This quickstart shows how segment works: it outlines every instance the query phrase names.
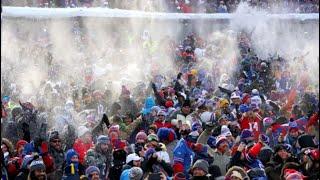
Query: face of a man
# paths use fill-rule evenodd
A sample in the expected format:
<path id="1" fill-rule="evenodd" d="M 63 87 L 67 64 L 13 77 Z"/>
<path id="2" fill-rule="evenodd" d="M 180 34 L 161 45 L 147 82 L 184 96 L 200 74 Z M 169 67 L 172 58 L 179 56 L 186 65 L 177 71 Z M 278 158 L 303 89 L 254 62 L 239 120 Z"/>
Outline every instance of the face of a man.
<path id="1" fill-rule="evenodd" d="M 194 168 L 193 171 L 193 176 L 205 176 L 206 174 L 202 169 L 198 168 Z"/>
<path id="2" fill-rule="evenodd" d="M 104 152 L 106 152 L 108 149 L 108 145 L 103 143 L 99 146 L 101 146 L 101 150 Z"/>
<path id="3" fill-rule="evenodd" d="M 38 169 L 34 171 L 35 178 L 38 180 L 46 180 L 46 176 L 45 169 Z"/>
<path id="4" fill-rule="evenodd" d="M 158 121 L 162 121 L 160 122 L 164 121 L 165 117 L 164 115 L 158 115 L 157 118 L 158 116 Z"/>
<path id="5" fill-rule="evenodd" d="M 75 156 L 72 156 L 71 161 L 72 162 L 77 163 L 75 162 L 79 162 L 79 157 L 77 155 L 73 155 Z"/>
<path id="6" fill-rule="evenodd" d="M 288 152 L 286 150 L 282 149 L 283 150 L 279 150 L 277 153 L 280 157 L 280 158 L 284 160 L 288 158 L 289 156 Z"/>
<path id="7" fill-rule="evenodd" d="M 99 173 L 95 171 L 96 172 L 94 172 L 89 175 L 91 178 L 91 180 L 99 180 Z"/>
<path id="8" fill-rule="evenodd" d="M 297 130 L 291 130 L 290 132 L 290 136 L 295 138 L 298 137 L 299 134 Z"/>
<path id="9" fill-rule="evenodd" d="M 182 107 L 182 112 L 185 114 L 189 114 L 190 112 L 190 107 L 188 106 L 184 106 L 186 107 Z"/>
<path id="10" fill-rule="evenodd" d="M 133 161 L 133 166 L 138 167 L 142 166 L 141 165 L 141 161 L 139 160 L 135 161 Z"/>
<path id="11" fill-rule="evenodd" d="M 51 147 L 52 147 L 57 150 L 61 150 L 62 146 L 61 141 L 60 139 L 54 139 L 50 141 L 50 143 Z"/>

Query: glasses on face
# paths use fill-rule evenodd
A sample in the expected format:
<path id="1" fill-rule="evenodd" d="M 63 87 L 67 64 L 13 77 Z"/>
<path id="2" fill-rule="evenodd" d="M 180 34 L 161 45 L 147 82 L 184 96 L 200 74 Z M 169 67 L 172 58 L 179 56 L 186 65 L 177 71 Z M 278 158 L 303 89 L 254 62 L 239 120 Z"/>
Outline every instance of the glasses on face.
<path id="1" fill-rule="evenodd" d="M 158 117 L 164 117 L 164 115 L 158 115 Z"/>

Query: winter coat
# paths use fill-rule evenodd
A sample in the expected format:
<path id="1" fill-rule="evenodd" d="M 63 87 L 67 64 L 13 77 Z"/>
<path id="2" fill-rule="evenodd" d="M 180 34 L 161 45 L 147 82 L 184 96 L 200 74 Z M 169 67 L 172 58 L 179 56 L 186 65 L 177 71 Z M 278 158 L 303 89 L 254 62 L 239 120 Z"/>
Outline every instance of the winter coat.
<path id="1" fill-rule="evenodd" d="M 215 150 L 215 152 L 213 154 L 213 158 L 214 160 L 212 164 L 215 165 L 219 166 L 220 169 L 222 174 L 225 174 L 226 172 L 227 166 L 230 161 L 231 156 L 225 153 L 226 154 L 223 154 L 217 150 Z"/>
<path id="2" fill-rule="evenodd" d="M 139 111 L 136 104 L 132 99 L 128 99 L 120 98 L 121 112 L 121 114 L 124 114 L 129 113 L 134 115 L 135 118 L 138 115 Z"/>
<path id="3" fill-rule="evenodd" d="M 75 142 L 73 146 L 73 148 L 79 155 L 79 162 L 80 164 L 84 164 L 85 156 L 88 150 L 93 147 L 93 143 L 92 142 L 90 143 L 84 143 L 79 137 Z"/>
<path id="4" fill-rule="evenodd" d="M 266 164 L 265 171 L 268 177 L 268 179 L 273 179 L 278 180 L 278 179 L 280 180 L 280 177 L 282 169 L 285 164 L 285 163 L 290 162 L 298 162 L 298 160 L 296 158 L 292 157 L 290 157 L 286 160 L 285 161 L 281 159 L 278 155 L 275 155 L 270 162 Z"/>
<path id="5" fill-rule="evenodd" d="M 179 140 L 174 150 L 173 151 L 173 165 L 178 164 L 176 163 L 180 163 L 183 165 L 184 169 L 184 173 L 187 174 L 188 174 L 189 169 L 190 169 L 192 164 L 192 160 L 194 157 L 195 156 L 193 151 L 188 147 L 187 142 L 186 140 L 182 138 L 182 139 Z"/>
<path id="6" fill-rule="evenodd" d="M 111 166 L 112 159 L 112 155 L 111 148 L 112 150 L 111 144 L 109 148 L 110 150 L 108 152 L 102 153 L 104 152 L 99 152 L 98 150 L 100 145 L 96 145 L 96 147 L 88 150 L 85 157 L 85 162 L 86 166 L 95 166 L 99 168 L 100 172 L 100 178 L 105 178 L 107 175 Z"/>
<path id="7" fill-rule="evenodd" d="M 52 156 L 54 160 L 55 168 L 54 172 L 51 173 L 47 175 L 48 179 L 61 179 L 63 175 L 64 155 L 65 157 L 63 150 L 58 151 L 55 149 L 51 147 L 49 150 L 50 155 Z"/>
<path id="8" fill-rule="evenodd" d="M 130 170 L 132 169 L 127 169 L 125 170 L 121 173 L 120 180 L 127 180 L 131 178 L 129 178 Z"/>

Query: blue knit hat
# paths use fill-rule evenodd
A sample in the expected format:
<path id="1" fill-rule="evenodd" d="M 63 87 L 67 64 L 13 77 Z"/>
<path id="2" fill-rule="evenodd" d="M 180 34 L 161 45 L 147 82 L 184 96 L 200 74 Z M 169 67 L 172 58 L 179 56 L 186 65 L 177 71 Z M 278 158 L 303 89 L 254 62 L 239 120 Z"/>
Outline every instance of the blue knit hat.
<path id="1" fill-rule="evenodd" d="M 240 140 L 243 141 L 249 138 L 253 137 L 252 131 L 249 130 L 249 129 L 246 129 L 242 130 L 240 137 Z"/>
<path id="2" fill-rule="evenodd" d="M 239 111 L 242 113 L 248 112 L 250 109 L 247 105 L 243 104 L 242 103 L 239 107 Z"/>
<path id="3" fill-rule="evenodd" d="M 164 141 L 168 141 L 171 142 L 177 138 L 176 134 L 173 129 L 164 127 L 163 127 L 159 129 L 158 130 L 157 135 L 159 139 L 159 141 L 164 142 Z"/>
<path id="4" fill-rule="evenodd" d="M 44 169 L 45 171 L 46 168 L 44 162 L 41 160 L 35 160 L 31 162 L 30 167 L 30 172 L 38 169 Z"/>
<path id="5" fill-rule="evenodd" d="M 193 131 L 197 131 L 199 127 L 200 128 L 203 126 L 197 121 L 193 122 L 192 125 L 191 130 Z"/>
<path id="6" fill-rule="evenodd" d="M 71 158 L 75 155 L 77 155 L 79 157 L 78 153 L 73 149 L 69 149 L 66 154 L 66 160 L 67 164 L 71 164 L 72 162 L 71 163 Z"/>
<path id="7" fill-rule="evenodd" d="M 216 138 L 213 136 L 209 136 L 207 143 L 211 148 L 215 148 L 216 146 Z"/>
<path id="8" fill-rule="evenodd" d="M 100 175 L 100 171 L 99 168 L 98 168 L 95 166 L 89 166 L 86 170 L 86 172 L 85 170 L 86 176 L 90 177 L 88 176 L 94 172 L 98 172 Z"/>
<path id="9" fill-rule="evenodd" d="M 22 162 L 21 167 L 21 169 L 26 169 L 29 167 L 26 167 L 30 164 L 34 157 L 33 155 L 25 155 Z"/>

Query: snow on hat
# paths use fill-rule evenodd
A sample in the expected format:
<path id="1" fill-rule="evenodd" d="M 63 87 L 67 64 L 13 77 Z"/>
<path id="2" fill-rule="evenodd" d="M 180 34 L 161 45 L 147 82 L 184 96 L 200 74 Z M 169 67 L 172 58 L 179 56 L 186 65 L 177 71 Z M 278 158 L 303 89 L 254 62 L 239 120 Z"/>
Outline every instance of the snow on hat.
<path id="1" fill-rule="evenodd" d="M 216 146 L 216 138 L 213 136 L 209 136 L 207 143 L 211 148 L 215 148 Z"/>
<path id="2" fill-rule="evenodd" d="M 109 144 L 110 142 L 110 138 L 108 136 L 104 135 L 100 135 L 97 140 L 97 144 Z"/>
<path id="3" fill-rule="evenodd" d="M 271 126 L 272 122 L 273 124 L 273 119 L 270 117 L 265 117 L 263 120 L 263 125 L 264 127 L 268 127 Z"/>
<path id="4" fill-rule="evenodd" d="M 216 147 L 219 147 L 220 144 L 228 140 L 227 139 L 224 135 L 223 135 L 221 135 L 217 137 L 216 140 Z"/>
<path id="5" fill-rule="evenodd" d="M 196 161 L 193 166 L 192 169 L 198 168 L 202 170 L 206 173 L 208 173 L 209 166 L 208 162 L 202 159 L 200 159 Z"/>
<path id="6" fill-rule="evenodd" d="M 306 178 L 303 174 L 298 171 L 294 169 L 285 169 L 284 172 L 284 178 L 287 180 L 302 180 Z"/>
<path id="7" fill-rule="evenodd" d="M 87 177 L 88 176 L 90 175 L 94 172 L 98 172 L 99 175 L 100 173 L 100 171 L 98 167 L 94 166 L 89 166 L 86 170 L 85 172 Z"/>
<path id="8" fill-rule="evenodd" d="M 221 128 L 221 135 L 223 135 L 227 137 L 228 136 L 232 136 L 232 134 L 229 128 L 225 125 L 224 124 Z"/>
<path id="9" fill-rule="evenodd" d="M 252 131 L 248 129 L 243 129 L 245 130 L 242 130 L 240 137 L 241 140 L 245 140 L 245 139 L 253 137 L 253 135 Z"/>
<path id="10" fill-rule="evenodd" d="M 49 138 L 50 142 L 51 141 L 55 139 L 60 139 L 59 134 L 59 132 L 57 131 L 52 131 L 51 133 L 50 131 Z"/>
<path id="11" fill-rule="evenodd" d="M 87 127 L 83 126 L 79 126 L 78 131 L 78 137 L 80 137 L 87 133 L 91 132 L 90 131 Z"/>
<path id="12" fill-rule="evenodd" d="M 129 176 L 130 180 L 140 180 L 142 178 L 143 174 L 143 170 L 139 167 L 133 167 L 130 169 Z"/>
<path id="13" fill-rule="evenodd" d="M 142 159 L 135 153 L 131 153 L 133 154 L 129 154 L 126 158 L 126 162 L 127 164 L 131 162 L 132 161 L 137 161 Z"/>
<path id="14" fill-rule="evenodd" d="M 41 160 L 35 160 L 31 162 L 30 167 L 30 172 L 35 170 L 44 169 L 45 171 L 45 165 L 43 161 Z"/>
<path id="15" fill-rule="evenodd" d="M 207 112 L 203 112 L 200 116 L 200 119 L 203 123 L 212 122 L 212 121 L 214 118 L 214 114 L 211 112 L 205 111 Z"/>
<path id="16" fill-rule="evenodd" d="M 146 142 L 147 138 L 147 134 L 143 131 L 141 131 L 137 133 L 136 138 L 135 136 L 136 141 L 139 139 L 144 139 Z"/>
<path id="17" fill-rule="evenodd" d="M 173 129 L 164 127 L 160 128 L 159 127 L 157 134 L 157 138 L 158 136 L 159 141 L 163 142 L 166 141 L 171 142 L 177 138 L 176 135 L 176 134 Z"/>

